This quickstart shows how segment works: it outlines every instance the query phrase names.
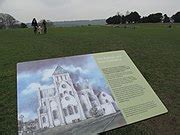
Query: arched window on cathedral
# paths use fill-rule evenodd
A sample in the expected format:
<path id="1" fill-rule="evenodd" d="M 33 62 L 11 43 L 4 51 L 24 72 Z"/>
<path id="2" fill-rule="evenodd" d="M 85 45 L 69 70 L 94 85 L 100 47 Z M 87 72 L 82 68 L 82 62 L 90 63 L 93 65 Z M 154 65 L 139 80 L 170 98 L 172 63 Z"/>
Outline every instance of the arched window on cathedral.
<path id="1" fill-rule="evenodd" d="M 53 116 L 54 120 L 58 119 L 58 117 L 57 110 L 53 110 Z"/>
<path id="2" fill-rule="evenodd" d="M 65 91 L 64 90 L 64 94 L 67 94 L 69 92 Z"/>
<path id="3" fill-rule="evenodd" d="M 54 97 L 56 94 L 56 90 L 54 88 L 53 91 Z"/>
<path id="4" fill-rule="evenodd" d="M 46 102 L 44 102 L 44 106 L 46 106 Z"/>
<path id="5" fill-rule="evenodd" d="M 67 111 L 68 110 L 64 108 L 63 111 L 64 115 L 67 116 L 68 115 Z"/>
<path id="6" fill-rule="evenodd" d="M 44 124 L 45 122 L 46 124 L 46 118 L 44 117 L 42 119 Z"/>
<path id="7" fill-rule="evenodd" d="M 63 93 L 60 93 L 60 97 L 63 98 Z"/>
<path id="8" fill-rule="evenodd" d="M 91 95 L 91 93 L 89 91 L 88 94 L 89 98 Z"/>
<path id="9" fill-rule="evenodd" d="M 106 98 L 106 103 L 110 103 L 109 102 Z"/>
<path id="10" fill-rule="evenodd" d="M 82 104 L 82 107 L 84 111 L 87 111 L 87 108 L 85 104 Z"/>
<path id="11" fill-rule="evenodd" d="M 69 94 L 73 96 L 73 92 L 71 91 L 69 91 Z"/>
<path id="12" fill-rule="evenodd" d="M 105 108 L 103 108 L 104 113 L 105 112 Z"/>
<path id="13" fill-rule="evenodd" d="M 40 110 L 40 114 L 42 114 L 44 112 L 42 108 Z"/>
<path id="14" fill-rule="evenodd" d="M 40 97 L 43 98 L 43 94 L 41 90 L 40 93 Z"/>
<path id="15" fill-rule="evenodd" d="M 57 76 L 56 75 L 56 80 L 59 81 L 59 77 Z"/>
<path id="16" fill-rule="evenodd" d="M 74 114 L 72 106 L 68 106 L 68 110 L 69 114 L 70 115 Z"/>
<path id="17" fill-rule="evenodd" d="M 77 106 L 74 106 L 75 113 L 78 113 L 78 109 Z"/>

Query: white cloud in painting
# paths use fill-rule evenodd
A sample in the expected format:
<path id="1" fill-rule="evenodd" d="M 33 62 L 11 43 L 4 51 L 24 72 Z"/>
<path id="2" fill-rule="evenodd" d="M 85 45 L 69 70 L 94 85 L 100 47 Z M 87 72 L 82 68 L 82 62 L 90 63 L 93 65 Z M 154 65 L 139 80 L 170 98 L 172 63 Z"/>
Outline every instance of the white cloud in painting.
<path id="1" fill-rule="evenodd" d="M 76 67 L 73 65 L 70 65 L 66 66 L 62 66 L 64 69 L 68 71 L 73 73 L 78 72 L 84 74 L 88 74 L 89 72 L 89 70 L 83 69 L 80 67 Z"/>
<path id="2" fill-rule="evenodd" d="M 18 80 L 25 79 L 31 77 L 31 74 L 27 73 L 21 73 L 21 74 L 17 76 Z"/>
<path id="3" fill-rule="evenodd" d="M 49 81 L 49 80 L 52 76 L 53 73 L 55 69 L 53 68 L 51 69 L 46 69 L 41 72 L 42 76 L 42 81 Z"/>
<path id="4" fill-rule="evenodd" d="M 38 91 L 39 87 L 41 89 L 48 89 L 53 87 L 53 85 L 42 85 L 39 83 L 32 83 L 26 87 L 27 88 L 23 90 L 22 93 L 23 95 L 27 95 L 32 94 L 37 91 Z"/>

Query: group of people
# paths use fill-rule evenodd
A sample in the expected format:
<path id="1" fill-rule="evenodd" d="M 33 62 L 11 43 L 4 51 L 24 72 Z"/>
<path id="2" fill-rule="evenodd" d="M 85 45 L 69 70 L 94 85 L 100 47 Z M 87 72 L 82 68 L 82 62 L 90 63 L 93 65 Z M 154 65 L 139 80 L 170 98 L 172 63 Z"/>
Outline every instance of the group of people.
<path id="1" fill-rule="evenodd" d="M 36 33 L 42 34 L 42 31 L 45 35 L 47 32 L 47 24 L 46 20 L 44 20 L 40 23 L 39 24 L 35 18 L 32 20 L 32 24 L 31 25 L 33 26 L 34 30 L 34 34 L 38 34 Z"/>

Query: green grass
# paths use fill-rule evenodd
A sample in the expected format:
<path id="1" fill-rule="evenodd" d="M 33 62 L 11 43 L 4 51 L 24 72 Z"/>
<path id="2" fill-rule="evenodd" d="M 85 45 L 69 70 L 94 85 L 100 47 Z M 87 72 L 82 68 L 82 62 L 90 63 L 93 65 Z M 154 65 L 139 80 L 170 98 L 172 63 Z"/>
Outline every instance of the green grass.
<path id="1" fill-rule="evenodd" d="M 122 28 L 124 27 L 117 28 L 102 26 L 79 27 L 65 28 L 51 28 L 47 35 L 34 35 L 31 29 L 0 30 L 0 105 L 0 134 L 12 135 L 17 133 L 17 122 L 16 118 L 17 114 L 16 89 L 16 63 L 24 61 L 37 60 L 41 59 L 61 57 L 82 54 L 92 53 L 124 49 L 129 55 L 157 94 L 167 107 L 170 113 L 164 115 L 130 125 L 105 133 L 103 134 L 112 135 L 140 135 L 138 134 L 147 135 L 154 134 L 173 135 L 180 134 L 180 126 L 177 121 L 180 121 L 180 42 L 180 25 L 175 24 L 172 29 L 167 28 L 167 25 L 157 24 L 137 24 L 136 29 L 130 28 Z"/>

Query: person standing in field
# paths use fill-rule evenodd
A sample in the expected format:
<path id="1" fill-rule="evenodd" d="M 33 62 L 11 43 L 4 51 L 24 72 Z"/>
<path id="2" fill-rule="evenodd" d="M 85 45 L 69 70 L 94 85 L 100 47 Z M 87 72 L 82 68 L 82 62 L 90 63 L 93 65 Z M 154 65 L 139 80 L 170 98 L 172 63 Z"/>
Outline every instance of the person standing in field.
<path id="1" fill-rule="evenodd" d="M 43 20 L 42 24 L 43 26 L 44 34 L 48 33 L 47 32 L 47 24 L 46 20 Z"/>
<path id="2" fill-rule="evenodd" d="M 32 24 L 31 24 L 34 28 L 34 34 L 37 34 L 37 30 L 38 26 L 37 20 L 35 18 L 32 20 Z"/>

